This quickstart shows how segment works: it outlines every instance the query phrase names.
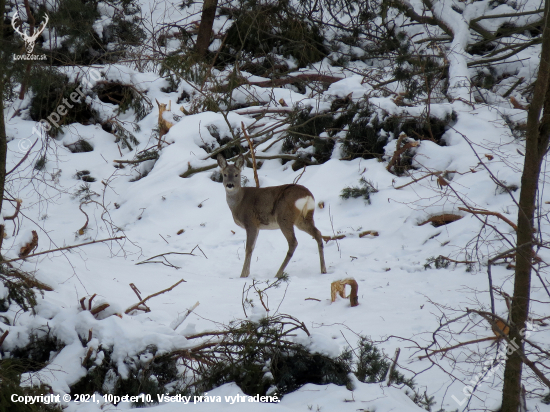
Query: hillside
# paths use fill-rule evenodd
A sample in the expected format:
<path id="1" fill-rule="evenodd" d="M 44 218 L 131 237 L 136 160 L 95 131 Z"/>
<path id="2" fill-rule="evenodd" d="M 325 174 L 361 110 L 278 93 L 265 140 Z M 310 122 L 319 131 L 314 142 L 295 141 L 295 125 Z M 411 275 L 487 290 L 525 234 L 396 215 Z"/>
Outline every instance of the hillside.
<path id="1" fill-rule="evenodd" d="M 72 394 L 67 411 L 127 410 L 132 404 L 104 402 L 103 393 L 198 395 L 188 391 L 197 346 L 223 341 L 221 335 L 197 335 L 274 320 L 297 327 L 283 339 L 333 360 L 349 349 L 355 359 L 361 335 L 378 348 L 390 363 L 397 348 L 401 348 L 396 370 L 415 383 L 414 391 L 405 383 L 363 382 L 352 373 L 347 387 L 332 380 L 308 384 L 286 394 L 268 362 L 261 369 L 272 393 L 283 393 L 280 403 L 231 404 L 224 397 L 249 394 L 230 380 L 207 393 L 214 399 L 194 405 L 197 411 L 230 408 L 241 410 L 320 410 L 411 411 L 500 410 L 503 362 L 494 358 L 506 345 L 495 333 L 479 312 L 508 317 L 507 297 L 513 293 L 515 260 L 502 253 L 514 248 L 525 147 L 524 127 L 541 46 L 536 41 L 493 67 L 491 87 L 477 87 L 474 70 L 464 55 L 473 36 L 452 19 L 451 2 L 439 1 L 440 16 L 456 33 L 445 59 L 448 73 L 432 82 L 428 93 L 411 94 L 405 80 L 378 86 L 394 75 L 394 57 L 355 59 L 339 65 L 334 54 L 301 50 L 315 61 L 301 62 L 297 53 L 275 55 L 287 68 L 276 76 L 252 68 L 263 63 L 256 55 L 245 62 L 189 66 L 169 60 L 182 55 L 183 39 L 167 30 L 163 63 L 146 63 L 147 44 L 156 40 L 147 29 L 172 24 L 185 27 L 200 18 L 200 3 L 185 7 L 165 2 L 139 4 L 145 39 L 128 47 L 128 60 L 53 66 L 65 85 L 55 101 L 40 105 L 41 119 L 77 86 L 85 96 L 54 132 L 37 128 L 36 106 L 41 90 L 32 84 L 24 99 L 6 98 L 4 114 L 8 142 L 6 194 L 3 209 L 5 232 L 1 257 L 15 260 L 1 270 L 7 279 L 13 269 L 39 281 L 34 309 L 28 311 L 9 291 L 9 283 L 0 288 L 0 301 L 5 305 L 0 332 L 9 331 L 0 346 L 2 359 L 30 358 L 40 366 L 25 369 L 21 385 L 46 383 L 54 394 Z M 240 278 L 247 233 L 233 222 L 215 159 L 219 152 L 230 158 L 251 152 L 242 128 L 253 140 L 260 188 L 298 182 L 315 195 L 315 224 L 325 237 L 326 274 L 320 274 L 316 241 L 297 229 L 298 248 L 286 269 L 287 277 L 277 283 L 274 276 L 289 247 L 280 230 L 261 231 L 254 250 L 250 278 Z M 548 250 L 539 246 L 531 288 L 531 341 L 546 350 L 536 359 L 544 372 L 548 366 Z M 526 410 L 549 411 L 548 389 L 525 367 Z M 537 199 L 537 238 L 543 246 L 549 230 L 545 159 Z M 231 44 L 231 23 L 240 19 L 220 6 L 213 31 L 227 36 L 212 40 L 211 55 Z M 331 302 L 331 282 L 352 277 L 358 282 L 359 306 L 351 307 L 348 298 Z M 462 3 L 462 16 L 507 13 L 508 4 Z M 39 241 L 33 253 L 61 249 L 20 260 L 21 247 L 29 244 L 35 232 Z M 94 30 L 108 27 L 110 2 L 101 3 Z M 152 411 L 180 410 L 180 401 L 146 405 Z M 403 31 L 414 40 L 434 35 L 413 25 Z M 256 185 L 251 160 L 243 170 L 244 185 Z M 393 10 L 396 26 L 407 27 L 407 15 Z M 74 394 L 97 394 L 93 402 L 74 402 Z M 176 285 L 133 310 L 126 310 L 144 298 Z M 498 31 L 506 17 L 487 22 L 486 30 Z M 514 24 L 530 24 L 535 15 L 528 13 Z M 538 3 L 527 1 L 519 10 L 537 10 Z M 159 104 L 170 104 L 170 109 L 159 118 Z M 66 247 L 105 239 L 109 240 L 70 249 Z M 173 124 L 162 137 L 164 122 Z M 324 32 L 324 48 L 332 38 Z M 503 96 L 521 78 L 520 86 Z M 358 40 L 358 49 L 371 50 Z M 142 54 L 141 65 L 132 60 Z"/>

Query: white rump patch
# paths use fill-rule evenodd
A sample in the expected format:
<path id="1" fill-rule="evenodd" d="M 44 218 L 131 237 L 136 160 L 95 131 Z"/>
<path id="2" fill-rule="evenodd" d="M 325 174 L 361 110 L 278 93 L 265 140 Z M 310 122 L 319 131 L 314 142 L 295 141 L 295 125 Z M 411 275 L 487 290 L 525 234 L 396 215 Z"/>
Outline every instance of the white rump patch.
<path id="1" fill-rule="evenodd" d="M 305 217 L 308 211 L 313 210 L 314 210 L 315 206 L 315 202 L 313 197 L 311 196 L 306 196 L 306 197 L 296 200 L 295 205 L 297 209 L 301 211 L 303 216 Z"/>

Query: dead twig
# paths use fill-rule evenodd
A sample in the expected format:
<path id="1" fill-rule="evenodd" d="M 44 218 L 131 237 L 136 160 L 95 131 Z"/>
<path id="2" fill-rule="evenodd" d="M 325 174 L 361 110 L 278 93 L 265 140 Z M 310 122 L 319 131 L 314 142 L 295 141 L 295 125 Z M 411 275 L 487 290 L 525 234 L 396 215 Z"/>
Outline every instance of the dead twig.
<path id="1" fill-rule="evenodd" d="M 144 305 L 146 301 L 154 297 L 159 295 L 170 291 L 177 286 L 183 282 L 187 282 L 183 279 L 182 279 L 170 287 L 166 289 L 160 291 L 146 297 L 146 298 L 135 304 L 126 309 L 125 314 L 129 314 L 131 312 L 135 310 L 142 310 L 146 312 L 150 312 L 150 310 L 146 305 L 146 309 L 143 309 L 138 306 L 143 305 Z"/>
<path id="2" fill-rule="evenodd" d="M 306 170 L 307 165 L 304 165 L 304 167 L 302 171 L 299 176 L 298 176 L 294 179 L 293 184 L 297 184 L 305 172 Z"/>
<path id="3" fill-rule="evenodd" d="M 79 208 L 82 213 L 86 216 L 86 221 L 82 228 L 79 229 L 78 232 L 79 235 L 84 235 L 84 234 L 89 222 L 89 217 L 88 215 L 82 208 L 83 205 L 88 203 L 90 202 L 84 202 L 80 204 Z"/>
<path id="4" fill-rule="evenodd" d="M 1 347 L 4 341 L 8 335 L 9 334 L 9 330 L 6 330 L 2 335 L 1 337 L 0 335 L 0 347 Z"/>
<path id="5" fill-rule="evenodd" d="M 32 257 L 64 250 L 68 250 L 92 244 L 124 239 L 127 236 L 121 236 L 117 237 L 87 242 L 76 245 L 64 247 L 59 248 L 45 251 L 33 254 L 28 255 L 28 256 L 11 259 L 10 260 L 0 261 L 0 263 L 9 263 L 15 261 L 21 260 Z"/>
<path id="6" fill-rule="evenodd" d="M 93 352 L 93 347 L 89 347 L 89 348 L 86 355 L 82 361 L 81 365 L 84 366 L 86 365 L 90 358 Z"/>
<path id="7" fill-rule="evenodd" d="M 187 309 L 187 310 L 183 316 L 179 317 L 170 325 L 174 331 L 178 328 L 193 311 L 198 307 L 200 303 L 197 301 L 191 308 Z"/>
<path id="8" fill-rule="evenodd" d="M 464 217 L 459 215 L 453 214 L 446 214 L 448 213 L 444 214 L 433 216 L 421 223 L 417 226 L 422 226 L 428 223 L 433 223 L 436 227 L 456 221 Z"/>
<path id="9" fill-rule="evenodd" d="M 397 348 L 395 352 L 395 354 L 390 367 L 388 370 L 385 381 L 388 387 L 391 385 L 391 376 L 395 369 L 399 356 L 400 352 L 400 348 Z"/>
<path id="10" fill-rule="evenodd" d="M 450 350 L 460 347 L 476 343 L 499 339 L 496 337 L 492 336 L 490 337 L 482 338 L 470 341 L 462 342 L 452 346 L 434 350 L 428 354 L 424 355 L 418 357 L 419 360 L 426 358 L 428 358 L 434 354 L 443 352 L 444 353 L 448 352 Z"/>
<path id="11" fill-rule="evenodd" d="M 502 220 L 507 223 L 516 231 L 517 231 L 517 225 L 515 224 L 507 218 L 500 213 L 486 210 L 468 207 L 464 208 L 463 207 L 459 207 L 458 209 L 475 215 L 481 215 L 494 216 Z"/>
<path id="12" fill-rule="evenodd" d="M 473 264 L 478 262 L 473 261 L 469 261 L 465 260 L 461 261 L 455 260 L 445 256 L 441 255 L 439 255 L 438 259 L 443 259 L 453 263 L 460 264 Z"/>
<path id="13" fill-rule="evenodd" d="M 16 201 L 16 205 L 14 214 L 10 216 L 4 216 L 3 220 L 13 220 L 18 216 L 22 202 L 22 200 L 20 199 L 15 199 Z"/>
<path id="14" fill-rule="evenodd" d="M 417 179 L 416 180 L 413 176 L 412 180 L 413 179 L 412 181 L 400 186 L 394 187 L 394 189 L 398 190 L 420 181 L 428 177 L 433 176 L 439 176 L 442 174 L 452 173 L 456 173 L 456 171 L 434 171 L 436 172 L 431 172 Z"/>
<path id="15" fill-rule="evenodd" d="M 113 160 L 113 162 L 120 164 L 137 164 L 150 160 L 156 160 L 157 158 L 158 157 L 153 157 L 147 158 L 148 157 L 140 159 L 134 160 Z"/>
<path id="16" fill-rule="evenodd" d="M 419 145 L 419 142 L 415 141 L 406 143 L 401 147 L 400 147 L 403 141 L 408 136 L 404 133 L 401 133 L 398 139 L 396 144 L 396 148 L 391 159 L 386 168 L 388 172 L 391 172 L 392 167 L 393 167 L 403 153 L 408 150 Z"/>
<path id="17" fill-rule="evenodd" d="M 198 256 L 192 253 L 197 247 L 198 249 L 198 244 L 191 252 L 169 252 L 156 255 L 145 260 L 137 263 L 135 264 L 138 265 L 150 263 L 160 263 L 166 266 L 172 267 L 176 269 L 180 269 L 181 267 L 176 266 L 167 260 L 166 257 L 168 255 L 181 255 Z M 157 260 L 157 261 L 151 260 L 160 257 L 164 259 L 164 261 Z M 205 257 L 206 259 L 206 256 L 202 250 L 201 251 Z"/>
<path id="18" fill-rule="evenodd" d="M 90 310 L 90 313 L 95 316 L 96 315 L 111 306 L 110 305 L 109 303 L 103 303 Z"/>
<path id="19" fill-rule="evenodd" d="M 359 238 L 362 238 L 368 235 L 374 236 L 375 237 L 379 236 L 379 232 L 374 230 L 369 230 L 365 231 L 364 231 L 360 233 L 359 234 Z"/>
<path id="20" fill-rule="evenodd" d="M 251 155 L 253 168 L 254 177 L 257 189 L 258 188 L 260 187 L 259 182 L 257 171 L 256 157 L 255 156 L 254 147 L 253 143 L 248 134 L 245 127 L 244 122 L 241 122 L 241 126 L 243 131 L 243 133 L 249 145 L 249 150 Z"/>
<path id="21" fill-rule="evenodd" d="M 347 279 L 338 280 L 331 283 L 331 302 L 335 302 L 337 295 L 345 299 L 347 298 L 345 294 L 345 286 L 348 285 L 351 287 L 349 298 L 351 307 L 358 306 L 358 284 L 354 278 L 345 278 Z"/>
<path id="22" fill-rule="evenodd" d="M 346 237 L 346 235 L 339 235 L 335 236 L 322 236 L 323 240 L 327 243 L 332 240 L 337 241 L 335 240 L 340 240 Z"/>
<path id="23" fill-rule="evenodd" d="M 10 171 L 6 173 L 6 177 L 7 176 L 17 169 L 28 157 L 31 151 L 38 141 L 40 139 L 36 139 L 32 146 L 31 146 L 23 157 L 18 163 L 17 165 L 13 167 Z"/>

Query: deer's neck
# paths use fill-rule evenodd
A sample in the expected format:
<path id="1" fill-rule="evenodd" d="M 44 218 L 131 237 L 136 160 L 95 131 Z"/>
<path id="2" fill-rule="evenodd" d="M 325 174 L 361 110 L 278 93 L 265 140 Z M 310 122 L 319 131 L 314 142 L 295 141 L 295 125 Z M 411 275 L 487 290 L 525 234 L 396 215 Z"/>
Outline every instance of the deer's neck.
<path id="1" fill-rule="evenodd" d="M 226 192 L 226 198 L 228 205 L 232 212 L 235 212 L 238 207 L 238 206 L 242 200 L 244 194 L 242 189 L 240 188 L 237 190 L 235 190 L 231 192 Z"/>

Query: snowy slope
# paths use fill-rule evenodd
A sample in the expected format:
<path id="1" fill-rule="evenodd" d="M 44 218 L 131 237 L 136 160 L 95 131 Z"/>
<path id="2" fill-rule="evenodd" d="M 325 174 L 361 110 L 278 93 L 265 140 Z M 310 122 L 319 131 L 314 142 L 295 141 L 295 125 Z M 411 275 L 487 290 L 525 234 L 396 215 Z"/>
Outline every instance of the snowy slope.
<path id="1" fill-rule="evenodd" d="M 112 236 L 111 230 L 101 219 L 102 210 L 96 205 L 83 206 L 91 217 L 88 231 L 82 236 L 76 233 L 86 220 L 72 194 L 81 183 L 74 178 L 76 171 L 86 169 L 98 180 L 90 188 L 102 196 L 92 197 L 105 204 L 110 218 L 128 238 L 119 244 L 97 244 L 68 252 L 16 262 L 24 270 L 36 270 L 36 278 L 56 288 L 40 299 L 36 317 L 20 313 L 4 344 L 5 350 L 24 344 L 25 333 L 41 325 L 49 325 L 66 346 L 41 375 L 60 394 L 86 373 L 79 360 L 87 353 L 78 338 L 93 329 L 92 345 L 113 345 L 123 374 L 125 355 L 137 353 L 149 344 L 156 344 L 161 351 L 186 346 L 185 334 L 213 329 L 214 324 L 244 317 L 241 304 L 242 286 L 256 280 L 271 280 L 287 249 L 286 241 L 279 231 L 262 231 L 255 248 L 250 279 L 239 278 L 244 255 L 245 232 L 233 223 L 222 185 L 211 180 L 209 171 L 183 179 L 178 176 L 189 168 L 211 164 L 201 146 L 210 136 L 207 126 L 215 124 L 222 134 L 227 126 L 220 114 L 208 112 L 181 118 L 166 137 L 169 142 L 149 175 L 133 183 L 131 168 L 116 169 L 112 160 L 121 158 L 113 137 L 96 126 L 70 125 L 61 140 L 49 142 L 56 155 L 40 175 L 44 182 L 29 187 L 25 181 L 11 190 L 23 199 L 25 217 L 17 234 L 5 240 L 4 245 L 13 247 L 6 257 L 16 257 L 17 246 L 35 225 L 41 226 L 39 251 Z M 410 182 L 412 178 L 392 176 L 378 160 L 331 161 L 307 168 L 300 180 L 325 207 L 314 212 L 317 226 L 324 235 L 345 234 L 346 238 L 328 243 L 325 248 L 328 274 L 320 275 L 316 243 L 304 233 L 297 233 L 299 246 L 287 269 L 290 276 L 288 288 L 269 291 L 270 309 L 298 317 L 313 332 L 309 344 L 315 349 L 335 356 L 361 333 L 377 341 L 392 335 L 423 342 L 437 325 L 437 311 L 431 302 L 462 309 L 472 305 L 470 291 L 477 290 L 480 303 L 488 307 L 487 278 L 482 267 L 467 273 L 463 264 L 443 270 L 424 268 L 427 258 L 443 255 L 463 259 L 462 250 L 477 235 L 481 225 L 476 218 L 457 210 L 464 205 L 445 188 L 438 188 L 434 177 L 398 190 L 393 187 Z M 498 211 L 514 220 L 517 209 L 508 194 L 500 194 L 462 134 L 467 136 L 482 157 L 495 144 L 501 152 L 485 163 L 491 172 L 509 184 L 519 185 L 520 144 L 509 135 L 495 111 L 457 104 L 433 106 L 443 113 L 455 110 L 459 121 L 445 136 L 447 147 L 423 140 L 414 159 L 420 171 L 454 171 L 451 186 L 472 206 Z M 120 312 L 137 301 L 128 284 L 134 283 L 144 296 L 168 287 L 183 278 L 187 282 L 148 302 L 153 312 L 96 320 L 89 312 L 80 310 L 80 298 L 95 294 Z M 462 399 L 462 382 L 451 383 L 441 371 L 433 369 L 415 378 L 447 410 L 458 407 L 449 395 Z M 266 161 L 259 172 L 261 186 L 291 183 L 299 174 L 276 160 Z M 359 307 L 351 308 L 345 299 L 330 303 L 330 282 L 352 276 L 359 282 Z M 17 145 L 30 134 L 33 123 L 17 118 L 8 122 L 10 165 L 15 165 L 22 156 Z M 429 366 L 428 360 L 415 361 L 414 345 L 392 338 L 380 346 L 389 354 L 399 345 L 403 350 L 399 364 L 418 372 Z M 372 195 L 370 206 L 361 199 L 342 200 L 339 195 L 343 187 L 356 185 L 361 175 L 373 182 L 380 192 Z M 160 264 L 134 265 L 146 258 L 166 252 L 190 252 L 197 244 L 204 253 L 168 257 L 176 269 Z M 439 228 L 417 224 L 438 213 L 466 214 L 462 220 Z M 124 158 L 151 145 L 148 139 L 157 117 L 156 109 L 141 122 L 140 145 Z M 134 81 L 147 83 L 150 98 L 175 99 L 158 91 L 163 82 L 135 73 Z M 310 403 L 305 387 L 271 408 L 289 408 Z M 72 154 L 62 145 L 82 136 L 94 146 L 94 152 Z M 509 290 L 511 272 L 499 267 L 493 268 L 494 284 Z M 169 324 L 198 300 L 201 304 L 175 333 Z M 322 390 L 328 402 L 343 402 L 347 390 L 330 386 Z M 354 399 L 384 396 L 378 386 L 363 384 Z M 344 80 L 331 87 L 343 94 L 358 93 L 353 83 Z M 232 113 L 228 118 L 233 127 L 252 122 L 250 118 Z M 498 405 L 499 393 L 485 385 L 488 404 Z M 375 410 L 391 410 L 398 401 L 392 395 Z M 388 99 L 375 102 L 388 111 L 400 110 Z M 511 227 L 496 218 L 492 221 L 502 232 L 511 233 Z M 358 238 L 359 231 L 378 230 L 379 237 Z M 50 188 L 51 177 L 60 169 L 58 189 Z M 218 389 L 220 394 L 238 393 L 232 386 Z M 501 245 L 487 243 L 480 247 L 492 251 Z M 544 301 L 543 292 L 535 289 L 533 298 Z M 245 169 L 244 174 L 253 183 L 252 169 Z M 504 313 L 503 303 L 496 311 Z"/>
<path id="2" fill-rule="evenodd" d="M 243 313 L 242 290 L 254 280 L 272 280 L 287 251 L 286 239 L 279 231 L 262 231 L 256 244 L 249 279 L 240 279 L 246 235 L 232 220 L 222 185 L 210 179 L 213 170 L 181 178 L 186 170 L 215 163 L 201 146 L 218 144 L 208 128 L 213 124 L 221 135 L 230 135 L 229 126 L 221 113 L 205 112 L 180 118 L 168 133 L 158 161 L 120 169 L 112 160 L 133 160 L 137 153 L 156 144 L 151 132 L 157 125 L 157 107 L 139 123 L 142 130 L 135 135 L 141 143 L 132 150 L 118 148 L 113 136 L 99 126 L 74 124 L 64 128 L 59 140 L 41 140 L 17 171 L 8 191 L 23 201 L 22 216 L 14 234 L 12 223 L 7 223 L 4 258 L 14 258 L 33 230 L 39 230 L 38 252 L 121 235 L 126 239 L 31 258 L 12 263 L 55 289 L 40 296 L 35 315 L 10 311 L 6 314 L 13 325 L 2 347 L 7 353 L 28 343 L 29 333 L 51 328 L 64 347 L 44 370 L 30 378 L 48 383 L 55 393 L 63 394 L 87 372 L 81 363 L 89 348 L 112 346 L 120 375 L 127 373 L 124 360 L 154 343 L 161 353 L 192 345 L 185 337 L 249 315 L 257 319 L 263 311 Z M 440 117 L 456 112 L 458 122 L 444 134 L 445 147 L 424 139 L 417 148 L 412 176 L 397 177 L 385 169 L 397 142 L 395 137 L 386 145 L 387 161 L 357 159 L 342 162 L 338 142 L 331 160 L 321 165 L 308 166 L 299 181 L 325 206 L 315 208 L 315 222 L 323 235 L 347 237 L 325 244 L 327 275 L 320 275 L 316 243 L 307 234 L 297 231 L 298 247 L 288 267 L 289 285 L 269 291 L 269 312 L 287 313 L 304 322 L 312 336 L 298 335 L 296 340 L 319 352 L 334 356 L 357 341 L 357 334 L 368 336 L 390 356 L 400 347 L 399 369 L 407 376 L 423 371 L 414 378 L 421 390 L 436 399 L 435 409 L 463 409 L 463 388 L 484 366 L 464 350 L 453 355 L 466 364 L 455 366 L 453 357 L 437 359 L 455 375 L 455 380 L 420 356 L 417 345 L 428 345 L 442 315 L 469 308 L 488 309 L 490 304 L 486 266 L 457 264 L 444 269 L 426 268 L 427 260 L 442 255 L 458 260 L 482 260 L 510 248 L 473 215 L 457 209 L 466 206 L 492 210 L 515 222 L 518 210 L 514 200 L 491 180 L 491 174 L 510 186 L 520 186 L 523 144 L 511 136 L 502 114 L 521 121 L 526 111 L 457 102 L 431 105 L 431 114 Z M 227 404 L 224 397 L 243 393 L 234 383 L 210 391 L 209 396 L 220 396 L 223 402 L 192 405 L 198 412 L 229 408 L 237 410 L 332 410 L 406 411 L 421 410 L 398 388 L 356 382 L 354 392 L 334 385 L 317 386 L 310 384 L 284 397 L 279 404 Z M 360 77 L 323 61 L 310 69 L 347 77 L 331 85 L 322 95 L 300 94 L 287 88 L 240 87 L 232 93 L 236 102 L 246 102 L 249 97 L 327 110 L 332 98 L 350 96 L 356 101 L 373 91 Z M 150 100 L 175 103 L 185 84 L 174 94 L 160 91 L 167 83 L 154 72 L 139 73 L 124 66 L 97 67 L 106 79 L 128 82 L 145 91 Z M 25 112 L 25 101 L 21 115 L 12 118 L 16 106 L 7 106 L 8 170 L 17 165 L 36 136 Z M 276 160 L 266 160 L 258 172 L 261 187 L 291 183 L 302 173 Z M 347 300 L 330 301 L 330 282 L 349 277 L 355 278 L 359 285 L 359 306 L 351 308 Z M 497 408 L 500 401 L 500 379 L 483 382 L 472 399 L 469 408 Z M 138 301 L 129 284 L 134 283 L 144 297 L 173 285 L 182 278 L 186 282 L 148 301 L 152 312 L 114 316 Z M 85 169 L 97 180 L 89 185 L 95 202 L 82 207 L 91 219 L 84 234 L 77 233 L 87 219 L 79 208 L 82 196 L 74 196 L 83 183 L 74 176 Z M 442 346 L 493 335 L 489 327 L 481 321 L 469 330 L 452 329 Z M 341 199 L 341 189 L 356 185 L 363 176 L 378 188 L 369 205 L 362 199 Z M 168 2 L 165 9 L 151 9 L 151 26 L 162 19 L 190 22 L 198 18 Z M 370 102 L 385 113 L 421 115 L 426 107 L 402 108 L 389 98 L 375 97 Z M 493 284 L 511 294 L 513 272 L 501 265 L 492 267 Z M 93 411 L 131 408 L 130 404 L 70 403 L 68 411 Z M 534 279 L 532 314 L 547 314 L 547 294 Z M 96 294 L 94 306 L 106 301 L 111 306 L 96 318 L 81 308 L 80 299 Z M 446 226 L 419 225 L 433 215 L 451 212 L 465 217 Z M 227 121 L 235 129 L 255 123 L 244 109 L 229 113 Z M 177 268 L 157 263 L 135 264 L 165 252 L 189 253 L 193 255 L 172 255 L 166 258 Z M 439 186 L 435 175 L 400 189 L 395 189 L 429 173 L 444 171 L 451 186 Z M 87 140 L 95 150 L 85 153 L 72 153 L 65 147 L 81 139 Z M 107 118 L 115 107 L 88 96 L 91 105 Z M 513 229 L 500 218 L 486 218 L 501 233 L 513 236 Z M 175 332 L 171 324 L 197 302 L 201 303 Z M 457 87 L 466 62 L 458 57 L 452 75 Z M 32 166 L 45 149 L 48 159 L 45 169 L 37 173 Z M 536 342 L 548 342 L 549 329 L 539 327 L 532 337 Z M 528 398 L 529 410 L 550 411 L 550 406 Z M 180 410 L 180 403 L 151 406 L 152 411 Z M 496 351 L 489 341 L 469 348 L 474 352 Z M 518 76 L 530 77 L 534 67 L 518 65 Z M 540 203 L 547 212 L 550 196 L 543 190 Z M 266 155 L 280 153 L 282 141 L 265 151 Z M 496 313 L 506 314 L 504 300 L 498 299 Z M 91 330 L 93 337 L 85 348 L 80 341 Z M 365 230 L 377 231 L 379 236 L 358 237 Z M 66 69 L 72 80 L 81 72 L 76 68 Z M 253 185 L 253 171 L 247 167 L 243 173 Z M 525 52 L 526 58 L 538 55 L 537 46 Z M 474 14 L 475 3 L 468 6 L 467 17 Z M 121 120 L 134 120 L 131 112 L 121 116 Z M 257 147 L 257 153 L 267 148 L 271 141 Z M 226 23 L 223 19 L 216 22 L 217 31 Z M 82 87 L 89 93 L 94 81 Z M 140 171 L 148 175 L 134 182 Z M 173 114 L 182 115 L 173 104 Z M 543 260 L 549 252 L 539 251 Z M 3 215 L 13 214 L 8 206 Z"/>

